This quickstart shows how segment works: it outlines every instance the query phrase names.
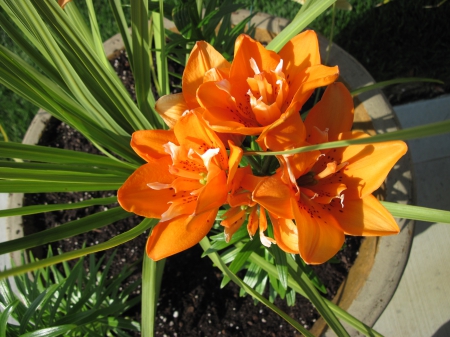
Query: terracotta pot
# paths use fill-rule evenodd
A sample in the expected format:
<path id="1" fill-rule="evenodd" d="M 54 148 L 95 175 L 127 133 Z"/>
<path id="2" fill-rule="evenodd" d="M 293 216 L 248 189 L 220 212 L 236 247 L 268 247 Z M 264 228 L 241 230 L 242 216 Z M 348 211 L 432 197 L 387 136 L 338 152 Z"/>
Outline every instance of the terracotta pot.
<path id="1" fill-rule="evenodd" d="M 399 235 L 377 238 L 367 238 L 363 241 L 357 258 L 347 277 L 333 301 L 354 316 L 371 327 L 381 314 L 391 299 L 400 280 L 407 261 L 412 240 L 414 221 L 402 219 L 396 219 L 401 231 Z M 391 106 L 380 90 L 374 90 L 355 97 L 355 120 L 354 127 L 370 133 L 383 133 L 398 130 L 398 124 Z M 329 52 L 328 65 L 339 65 L 340 79 L 351 90 L 375 83 L 372 77 L 357 60 L 333 43 Z M 387 178 L 384 191 L 385 200 L 393 202 L 408 204 L 412 203 L 412 183 L 409 152 L 396 165 Z M 253 17 L 251 23 L 256 25 L 256 38 L 263 43 L 267 43 L 288 24 L 287 20 L 260 13 Z M 40 109 L 24 138 L 23 143 L 36 144 L 50 115 Z M 23 236 L 23 231 L 21 217 L 6 217 L 7 239 L 11 240 Z M 117 34 L 105 42 L 104 46 L 106 54 L 113 58 L 123 47 L 123 42 L 121 36 Z M 328 335 L 325 323 L 320 318 L 310 331 L 315 335 Z M 18 207 L 22 205 L 23 194 L 11 194 L 9 198 L 9 207 Z M 237 23 L 249 15 L 249 11 L 243 10 L 233 13 L 232 22 Z M 325 58 L 328 41 L 319 35 L 319 41 L 322 58 Z M 167 29 L 174 29 L 174 24 L 166 19 L 165 24 Z M 20 263 L 20 255 L 14 252 L 12 255 L 16 263 Z M 350 335 L 354 336 L 358 333 L 349 328 Z"/>

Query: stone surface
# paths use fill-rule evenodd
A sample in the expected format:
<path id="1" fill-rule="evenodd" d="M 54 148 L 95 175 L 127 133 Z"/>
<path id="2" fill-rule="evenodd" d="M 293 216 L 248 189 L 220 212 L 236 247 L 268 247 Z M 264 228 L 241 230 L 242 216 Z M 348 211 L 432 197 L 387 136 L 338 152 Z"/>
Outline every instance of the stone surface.
<path id="1" fill-rule="evenodd" d="M 450 336 L 450 271 L 448 267 L 450 263 L 450 224 L 416 222 L 414 238 L 409 260 L 400 283 L 391 302 L 373 327 L 385 336 L 437 337 Z M 450 210 L 450 170 L 450 134 L 410 141 L 409 145 L 413 160 L 416 196 L 416 204 L 420 206 Z M 403 128 L 411 127 L 450 119 L 450 96 L 399 106 L 394 109 Z"/>

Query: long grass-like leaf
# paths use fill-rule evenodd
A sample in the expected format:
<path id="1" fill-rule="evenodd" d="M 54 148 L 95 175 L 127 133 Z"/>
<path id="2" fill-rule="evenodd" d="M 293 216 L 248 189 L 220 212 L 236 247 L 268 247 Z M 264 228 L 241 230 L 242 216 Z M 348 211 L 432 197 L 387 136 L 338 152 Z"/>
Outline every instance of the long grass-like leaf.
<path id="1" fill-rule="evenodd" d="M 133 72 L 135 80 L 136 94 L 137 102 L 139 107 L 147 119 L 156 127 L 155 120 L 155 115 L 152 108 L 155 102 L 151 90 L 151 80 L 150 76 L 151 72 L 150 65 L 150 49 L 149 34 L 148 11 L 148 0 L 135 0 L 131 2 L 131 17 L 133 56 Z"/>
<path id="2" fill-rule="evenodd" d="M 19 216 L 48 212 L 55 211 L 83 208 L 96 205 L 108 205 L 117 202 L 117 196 L 101 198 L 96 198 L 75 203 L 65 204 L 57 204 L 39 205 L 25 206 L 16 208 L 12 208 L 4 210 L 0 210 L 0 217 Z"/>
<path id="3" fill-rule="evenodd" d="M 302 15 L 296 16 L 292 22 L 286 27 L 267 45 L 266 49 L 272 50 L 276 52 L 280 51 L 283 46 L 292 38 L 299 33 L 304 29 L 316 18 L 332 5 L 336 0 L 317 0 L 310 5 L 307 9 L 303 11 Z"/>
<path id="4" fill-rule="evenodd" d="M 408 78 L 398 78 L 386 81 L 378 82 L 374 84 L 368 85 L 351 91 L 352 96 L 354 97 L 365 92 L 367 92 L 376 89 L 384 88 L 384 87 L 396 84 L 406 83 L 417 82 L 428 82 L 435 83 L 444 84 L 444 82 L 440 80 L 428 78 L 421 78 L 412 77 Z"/>
<path id="5" fill-rule="evenodd" d="M 54 228 L 48 229 L 44 231 L 25 236 L 21 238 L 0 243 L 0 254 L 2 254 L 34 247 L 56 241 L 96 229 L 103 227 L 112 223 L 130 216 L 132 214 L 127 212 L 120 207 L 116 207 L 100 213 L 96 213 L 85 217 L 81 219 L 75 220 Z"/>
<path id="6" fill-rule="evenodd" d="M 40 193 L 59 192 L 102 191 L 115 190 L 119 189 L 122 183 L 75 183 L 59 182 L 39 181 L 33 181 L 31 184 L 29 180 L 22 181 L 20 180 L 0 180 L 0 193 Z"/>
<path id="7" fill-rule="evenodd" d="M 321 144 L 302 147 L 284 151 L 266 151 L 268 152 L 252 151 L 244 152 L 245 156 L 256 155 L 264 156 L 273 155 L 279 155 L 292 154 L 317 150 L 343 147 L 351 145 L 367 144 L 397 140 L 406 140 L 438 135 L 450 132 L 450 120 L 438 122 L 406 129 L 373 136 L 369 137 L 350 140 L 345 140 L 329 142 Z"/>
<path id="8" fill-rule="evenodd" d="M 0 313 L 0 336 L 7 336 L 6 333 L 7 328 L 8 320 L 11 316 L 14 310 L 19 303 L 18 299 L 16 301 L 8 305 L 4 308 L 3 312 Z"/>
<path id="9" fill-rule="evenodd" d="M 26 333 L 20 336 L 23 337 L 55 337 L 60 336 L 78 327 L 74 324 L 68 324 L 62 326 L 52 327 L 40 329 L 33 332 Z"/>
<path id="10" fill-rule="evenodd" d="M 289 265 L 290 274 L 293 275 L 296 281 L 304 291 L 309 299 L 333 331 L 339 336 L 349 336 L 347 331 L 344 328 L 333 312 L 331 310 L 326 304 L 324 300 L 306 274 L 299 267 L 295 261 L 291 256 L 287 256 L 287 261 Z"/>
<path id="11" fill-rule="evenodd" d="M 417 206 L 401 204 L 383 201 L 381 201 L 382 205 L 395 217 L 417 220 L 431 222 L 442 223 L 446 223 L 450 224 L 450 211 L 436 209 Z"/>
<path id="12" fill-rule="evenodd" d="M 110 184 L 123 184 L 123 183 L 127 177 L 124 175 L 117 175 L 109 173 L 96 173 L 93 168 L 92 173 L 86 172 L 80 172 L 57 170 L 47 171 L 31 169 L 21 169 L 6 167 L 0 167 L 0 179 L 15 180 L 25 181 L 54 182 L 81 183 Z"/>
<path id="13" fill-rule="evenodd" d="M 72 251 L 24 265 L 16 267 L 0 272 L 0 280 L 8 277 L 25 273 L 41 268 L 59 263 L 97 252 L 109 249 L 117 246 L 133 239 L 155 225 L 160 220 L 156 219 L 150 219 L 146 218 L 139 225 L 124 233 L 118 235 L 106 242 L 94 246 Z"/>
<path id="14" fill-rule="evenodd" d="M 109 119 L 111 114 L 126 130 L 131 131 L 125 126 L 130 125 L 133 130 L 146 129 L 152 129 L 154 128 L 143 115 L 136 106 L 116 75 L 111 72 L 111 68 L 105 65 L 94 51 L 80 39 L 75 26 L 70 22 L 56 3 L 51 1 L 32 0 L 41 15 L 46 18 L 46 22 L 52 25 L 54 34 L 59 34 L 60 39 L 65 42 L 74 55 L 76 55 L 76 59 L 71 61 L 80 63 L 81 69 L 87 70 L 86 74 L 90 73 L 90 78 L 84 78 L 82 82 L 73 68 L 63 63 L 68 61 L 65 55 L 59 53 L 56 45 L 52 51 L 52 56 L 56 58 L 55 62 L 61 70 L 62 75 L 70 76 L 71 80 L 76 81 L 70 88 L 82 104 L 88 107 L 91 106 L 96 113 L 108 123 L 112 123 Z M 100 92 L 100 97 L 104 97 L 103 102 L 107 104 L 112 103 L 114 105 L 109 105 L 107 112 L 96 104 L 97 101 L 86 92 L 84 83 L 90 85 L 89 89 Z M 90 98 L 95 100 L 90 104 L 85 99 Z M 49 35 L 49 42 L 52 43 Z"/>
<path id="15" fill-rule="evenodd" d="M 109 0 L 110 6 L 117 24 L 124 43 L 125 49 L 127 53 L 130 64 L 132 70 L 134 69 L 132 43 L 131 36 L 123 10 L 121 0 Z"/>
<path id="16" fill-rule="evenodd" d="M 126 170 L 135 170 L 138 166 L 121 161 L 117 161 L 107 157 L 76 151 L 48 147 L 44 146 L 32 145 L 10 142 L 0 142 L 0 156 L 6 158 L 14 158 L 33 161 L 51 163 L 57 163 L 71 165 L 82 165 L 96 167 Z"/>
<path id="17" fill-rule="evenodd" d="M 142 332 L 143 336 L 154 337 L 154 326 L 156 314 L 157 304 L 163 273 L 165 263 L 165 259 L 158 261 L 154 261 L 147 256 L 144 255 L 143 259 L 142 290 L 142 295 L 145 300 L 142 301 Z"/>

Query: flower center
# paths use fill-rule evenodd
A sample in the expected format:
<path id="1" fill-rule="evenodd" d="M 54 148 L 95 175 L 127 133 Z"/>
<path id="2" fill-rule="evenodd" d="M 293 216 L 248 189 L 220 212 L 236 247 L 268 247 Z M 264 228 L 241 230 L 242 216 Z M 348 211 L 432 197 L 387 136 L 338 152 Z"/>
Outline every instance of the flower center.
<path id="1" fill-rule="evenodd" d="M 315 178 L 315 173 L 311 171 L 306 174 L 302 176 L 301 176 L 297 179 L 296 180 L 297 184 L 300 188 L 300 186 L 306 187 L 304 186 L 312 186 L 317 184 L 317 180 Z"/>
<path id="2" fill-rule="evenodd" d="M 261 72 L 253 58 L 251 58 L 250 63 L 251 67 L 255 73 L 254 77 L 247 78 L 247 82 L 249 89 L 247 93 L 250 99 L 250 105 L 257 121 L 261 126 L 269 125 L 279 118 L 281 114 L 281 108 L 287 96 L 289 88 L 282 71 L 283 63 L 282 59 L 276 68 L 277 69 Z"/>

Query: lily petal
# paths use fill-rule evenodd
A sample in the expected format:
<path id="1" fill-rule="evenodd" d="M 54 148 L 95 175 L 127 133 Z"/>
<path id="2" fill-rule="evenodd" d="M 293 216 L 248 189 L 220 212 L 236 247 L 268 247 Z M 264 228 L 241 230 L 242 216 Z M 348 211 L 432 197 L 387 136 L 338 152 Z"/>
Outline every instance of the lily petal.
<path id="1" fill-rule="evenodd" d="M 315 65 L 304 70 L 296 75 L 293 79 L 288 81 L 290 87 L 289 94 L 281 111 L 291 110 L 296 111 L 300 110 L 303 105 L 308 99 L 316 88 L 326 86 L 334 82 L 339 77 L 339 70 L 337 66 L 333 67 L 329 67 L 322 65 Z"/>
<path id="2" fill-rule="evenodd" d="M 344 243 L 345 237 L 343 230 L 340 228 L 338 223 L 333 216 L 318 205 L 308 200 L 308 198 L 302 196 L 300 202 L 292 201 L 292 206 L 298 231 L 299 249 L 300 255 L 307 264 L 320 264 L 326 262 L 337 253 Z"/>
<path id="3" fill-rule="evenodd" d="M 195 210 L 195 214 L 199 214 L 209 210 L 213 208 L 218 208 L 226 202 L 228 191 L 227 186 L 226 175 L 224 171 L 218 171 L 216 175 L 211 177 L 208 174 L 208 182 L 203 188 L 198 196 L 197 206 Z"/>
<path id="4" fill-rule="evenodd" d="M 181 216 L 166 222 L 162 222 L 155 226 L 147 242 L 146 251 L 149 257 L 155 261 L 157 261 L 187 249 L 198 243 L 209 231 L 212 228 L 218 209 L 216 209 L 194 216 Z"/>
<path id="5" fill-rule="evenodd" d="M 328 141 L 333 141 L 337 140 L 340 133 L 350 131 L 353 123 L 354 115 L 354 108 L 352 96 L 344 84 L 337 82 L 329 85 L 325 91 L 321 99 L 311 110 L 305 120 L 305 124 L 309 137 L 314 131 L 314 127 L 315 127 L 322 131 L 324 130 L 328 130 Z M 307 141 L 313 144 L 318 144 L 313 142 L 307 138 Z"/>
<path id="6" fill-rule="evenodd" d="M 176 94 L 164 95 L 158 99 L 155 105 L 155 109 L 167 125 L 172 129 L 175 124 L 185 111 L 190 110 L 184 98 L 183 94 L 178 93 Z"/>
<path id="7" fill-rule="evenodd" d="M 319 64 L 321 63 L 320 57 L 318 40 L 315 32 L 311 30 L 308 30 L 297 35 L 293 38 L 282 48 L 278 54 L 283 59 L 285 68 L 284 72 L 286 75 L 287 80 L 291 79 L 299 73 L 302 69 Z"/>
<path id="8" fill-rule="evenodd" d="M 392 141 L 390 142 L 376 143 L 365 145 L 354 145 L 341 148 L 333 149 L 327 152 L 325 156 L 321 157 L 317 163 L 313 168 L 313 172 L 321 172 L 325 168 L 327 163 L 335 161 L 339 164 L 349 162 L 346 166 L 338 172 L 324 179 L 329 183 L 344 183 L 347 187 L 346 196 L 350 199 L 360 199 L 370 194 L 374 191 L 382 184 L 389 172 L 395 164 L 407 151 L 407 145 L 402 141 Z M 368 137 L 370 137 L 362 132 L 349 132 L 339 135 L 338 140 L 354 139 Z"/>
<path id="9" fill-rule="evenodd" d="M 288 253 L 295 254 L 299 254 L 299 250 L 298 243 L 299 243 L 298 236 L 298 230 L 296 224 L 290 219 L 277 218 L 273 215 L 269 213 L 270 218 L 273 225 L 274 237 L 277 244 L 282 250 Z"/>
<path id="10" fill-rule="evenodd" d="M 282 114 L 280 118 L 271 125 L 265 128 L 257 140 L 257 143 L 265 150 L 270 149 L 274 151 L 289 149 L 301 146 L 306 137 L 306 130 L 303 122 L 298 112 L 287 112 Z"/>
<path id="11" fill-rule="evenodd" d="M 234 79 L 237 78 L 242 78 L 245 82 L 247 78 L 255 76 L 254 64 L 252 67 L 251 59 L 253 59 L 255 64 L 260 71 L 267 71 L 276 69 L 276 68 L 280 61 L 280 57 L 275 52 L 268 50 L 260 43 L 253 39 L 249 36 L 241 33 L 236 40 L 235 45 L 234 59 L 230 71 L 230 78 Z"/>
<path id="12" fill-rule="evenodd" d="M 161 218 L 161 214 L 169 208 L 169 203 L 176 195 L 174 189 L 169 189 L 155 190 L 150 188 L 146 183 L 157 182 L 164 184 L 171 184 L 175 177 L 168 172 L 167 167 L 171 162 L 170 157 L 165 157 L 158 160 L 152 160 L 148 163 L 139 167 L 125 182 L 118 191 L 118 201 L 122 208 L 126 210 L 148 218 Z"/>
<path id="13" fill-rule="evenodd" d="M 142 158 L 148 162 L 154 159 L 158 159 L 164 157 L 168 155 L 164 148 L 164 145 L 170 142 L 178 145 L 178 141 L 175 136 L 173 130 L 141 130 L 133 133 L 132 135 L 131 146 L 136 153 Z"/>
<path id="14" fill-rule="evenodd" d="M 290 202 L 290 200 L 293 196 L 293 191 L 276 176 L 270 176 L 261 181 L 253 192 L 252 199 L 268 210 L 271 213 L 279 217 L 290 219 L 294 218 L 294 216 Z"/>
<path id="15" fill-rule="evenodd" d="M 231 141 L 228 142 L 230 150 L 229 161 L 229 170 L 227 180 L 227 184 L 230 190 L 232 183 L 232 182 L 237 171 L 238 167 L 243 155 L 243 151 L 240 147 L 233 145 L 235 144 Z"/>
<path id="16" fill-rule="evenodd" d="M 220 68 L 222 75 L 227 73 L 230 67 L 230 63 L 212 46 L 208 43 L 204 41 L 198 41 L 192 50 L 184 71 L 182 81 L 183 95 L 188 106 L 192 109 L 200 106 L 197 102 L 196 93 L 198 88 L 204 81 L 204 74 L 213 68 Z"/>
<path id="17" fill-rule="evenodd" d="M 230 92 L 231 88 L 228 80 L 217 82 L 207 82 L 201 85 L 197 93 L 199 103 L 205 110 L 203 114 L 203 118 L 208 121 L 212 128 L 220 132 L 226 132 L 241 133 L 236 130 L 249 129 L 245 134 L 256 134 L 262 130 L 252 117 L 253 116 L 249 106 L 245 109 L 238 105 L 235 99 Z"/>
<path id="18" fill-rule="evenodd" d="M 214 158 L 222 169 L 224 170 L 228 169 L 228 164 L 227 155 L 225 147 L 220 139 L 214 131 L 206 125 L 206 123 L 201 116 L 202 109 L 198 109 L 192 110 L 184 115 L 175 126 L 174 130 L 176 137 L 184 147 L 191 149 L 200 155 L 204 154 L 208 149 L 219 149 L 219 153 Z"/>
<path id="19" fill-rule="evenodd" d="M 330 206 L 330 212 L 339 223 L 346 233 L 344 234 L 362 236 L 382 236 L 395 234 L 399 233 L 399 228 L 393 217 L 379 201 L 372 195 L 366 195 L 363 199 L 353 200 L 344 199 L 344 207 L 337 201 L 333 201 Z"/>

